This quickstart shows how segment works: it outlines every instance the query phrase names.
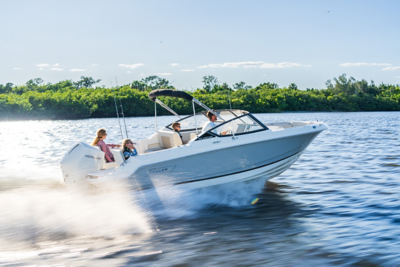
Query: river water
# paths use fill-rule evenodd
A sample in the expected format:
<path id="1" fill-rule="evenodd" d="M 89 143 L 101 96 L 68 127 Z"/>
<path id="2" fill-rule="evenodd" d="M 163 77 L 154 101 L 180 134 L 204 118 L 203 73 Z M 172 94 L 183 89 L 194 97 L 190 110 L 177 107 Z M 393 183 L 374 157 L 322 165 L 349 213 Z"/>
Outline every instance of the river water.
<path id="1" fill-rule="evenodd" d="M 269 181 L 266 190 L 260 183 L 236 184 L 189 192 L 168 191 L 159 194 L 166 206 L 161 210 L 147 203 L 144 196 L 118 190 L 111 190 L 107 194 L 85 195 L 71 194 L 62 184 L 62 177 L 58 162 L 68 148 L 77 140 L 90 142 L 98 128 L 105 127 L 108 131 L 108 142 L 115 143 L 119 140 L 119 127 L 116 119 L 93 119 L 69 121 L 34 121 L 0 122 L 0 266 L 233 266 L 400 266 L 400 112 L 361 113 L 303 113 L 255 114 L 263 122 L 305 120 L 319 120 L 329 124 L 329 129 L 318 136 L 301 157 L 289 170 Z M 154 117 L 126 118 L 129 135 L 132 139 L 145 138 L 154 131 Z M 158 126 L 173 122 L 175 117 L 165 116 L 158 119 Z M 251 204 L 256 197 L 259 201 Z"/>

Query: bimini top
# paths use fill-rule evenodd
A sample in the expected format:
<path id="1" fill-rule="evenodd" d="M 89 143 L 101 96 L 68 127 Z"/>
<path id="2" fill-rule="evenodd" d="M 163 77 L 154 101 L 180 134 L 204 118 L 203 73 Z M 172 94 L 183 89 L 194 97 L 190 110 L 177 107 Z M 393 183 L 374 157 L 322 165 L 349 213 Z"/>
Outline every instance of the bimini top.
<path id="1" fill-rule="evenodd" d="M 158 96 L 165 96 L 181 98 L 190 101 L 192 101 L 193 97 L 187 93 L 182 91 L 167 89 L 156 89 L 158 90 L 154 90 L 149 93 L 148 96 L 152 101 L 155 101 Z"/>

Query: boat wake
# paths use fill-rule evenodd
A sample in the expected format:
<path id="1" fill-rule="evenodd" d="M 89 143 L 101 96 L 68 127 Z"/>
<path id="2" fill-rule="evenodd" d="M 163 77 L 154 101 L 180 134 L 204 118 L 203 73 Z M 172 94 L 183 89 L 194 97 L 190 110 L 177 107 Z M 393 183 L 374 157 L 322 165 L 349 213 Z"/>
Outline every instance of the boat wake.
<path id="1" fill-rule="evenodd" d="M 142 210 L 132 199 L 129 193 L 116 190 L 103 194 L 81 194 L 68 192 L 65 188 L 49 189 L 18 188 L 13 190 L 4 191 L 0 193 L 0 219 L 0 251 L 34 245 L 40 242 L 51 241 L 75 237 L 102 238 L 112 238 L 128 234 L 146 233 L 152 231 L 147 216 Z"/>
<path id="2" fill-rule="evenodd" d="M 250 206 L 256 194 L 260 192 L 265 182 L 265 178 L 238 183 L 230 183 L 218 186 L 182 191 L 170 187 L 144 192 L 127 192 L 121 184 L 112 188 L 98 188 L 94 194 L 80 193 L 73 193 L 65 188 L 18 188 L 0 193 L 0 203 L 4 203 L 0 208 L 0 217 L 6 219 L 0 220 L 0 250 L 20 249 L 25 246 L 33 246 L 41 242 L 54 241 L 77 237 L 82 238 L 115 238 L 127 235 L 149 233 L 157 229 L 157 225 L 163 220 L 196 217 L 210 207 L 220 206 L 237 207 Z"/>
<path id="3" fill-rule="evenodd" d="M 150 209 L 152 214 L 163 219 L 174 219 L 191 216 L 197 216 L 199 211 L 207 209 L 211 207 L 222 207 L 224 206 L 234 208 L 246 207 L 251 206 L 257 194 L 261 193 L 263 187 L 266 181 L 266 177 L 243 182 L 230 183 L 214 186 L 182 191 L 172 187 L 159 188 L 155 190 L 150 190 L 140 195 L 135 196 L 142 202 L 141 206 L 146 209 Z M 135 194 L 139 194 L 137 191 Z"/>

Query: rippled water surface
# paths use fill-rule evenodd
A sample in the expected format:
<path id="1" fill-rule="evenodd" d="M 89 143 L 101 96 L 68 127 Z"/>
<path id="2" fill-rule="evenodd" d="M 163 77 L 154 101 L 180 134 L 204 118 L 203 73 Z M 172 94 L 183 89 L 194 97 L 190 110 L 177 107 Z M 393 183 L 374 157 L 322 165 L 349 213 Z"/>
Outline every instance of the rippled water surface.
<path id="1" fill-rule="evenodd" d="M 235 184 L 189 192 L 170 191 L 159 192 L 164 204 L 163 209 L 153 206 L 146 200 L 149 196 L 110 189 L 108 193 L 93 195 L 79 195 L 68 192 L 61 183 L 62 177 L 58 162 L 67 149 L 76 141 L 90 142 L 98 128 L 105 127 L 108 131 L 108 142 L 120 142 L 117 119 L 94 119 L 70 121 L 46 121 L 0 122 L 0 265 L 79 266 L 216 266 L 400 266 L 400 112 L 379 112 L 373 113 L 307 113 L 255 114 L 262 122 L 305 120 L 319 120 L 329 124 L 329 129 L 318 136 L 301 157 L 290 169 L 270 181 L 266 190 L 258 181 L 245 184 Z M 132 139 L 145 138 L 154 131 L 154 118 L 126 118 L 129 135 Z M 158 124 L 163 125 L 174 121 L 174 116 L 159 117 Z M 250 204 L 257 196 L 260 200 L 254 205 Z"/>

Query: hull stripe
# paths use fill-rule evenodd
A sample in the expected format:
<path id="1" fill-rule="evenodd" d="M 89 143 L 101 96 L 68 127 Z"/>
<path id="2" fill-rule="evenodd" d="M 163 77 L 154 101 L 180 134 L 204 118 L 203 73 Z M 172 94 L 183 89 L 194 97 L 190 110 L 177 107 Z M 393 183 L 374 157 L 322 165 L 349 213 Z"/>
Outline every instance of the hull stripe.
<path id="1" fill-rule="evenodd" d="M 228 174 L 211 177 L 207 178 L 190 181 L 182 182 L 174 184 L 175 185 L 185 184 L 190 183 L 202 181 L 219 178 L 221 177 L 238 174 L 241 173 L 254 170 L 261 168 L 277 163 L 286 159 L 294 156 L 303 152 L 304 150 L 294 154 L 281 159 L 274 162 L 270 163 L 260 166 L 250 169 L 245 170 L 232 173 Z"/>

